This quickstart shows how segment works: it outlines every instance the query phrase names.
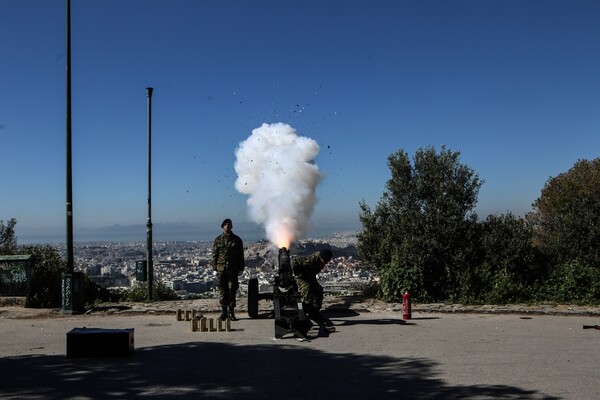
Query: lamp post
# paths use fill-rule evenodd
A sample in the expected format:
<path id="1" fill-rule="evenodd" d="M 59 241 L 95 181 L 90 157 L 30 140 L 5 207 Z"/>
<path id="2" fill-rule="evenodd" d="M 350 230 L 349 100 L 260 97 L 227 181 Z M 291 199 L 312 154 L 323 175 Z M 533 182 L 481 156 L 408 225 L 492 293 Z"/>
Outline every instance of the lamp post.
<path id="1" fill-rule="evenodd" d="M 153 87 L 146 87 L 147 99 L 147 116 L 148 120 L 147 125 L 148 133 L 147 137 L 148 141 L 148 153 L 147 157 L 148 179 L 148 197 L 147 201 L 148 205 L 148 211 L 146 228 L 147 250 L 147 274 L 148 296 L 148 300 L 152 301 L 153 279 L 153 266 L 152 233 L 151 210 L 151 127 L 152 119 L 151 115 L 152 111 L 152 101 Z"/>
<path id="2" fill-rule="evenodd" d="M 66 5 L 66 46 L 66 136 L 66 221 L 67 233 L 66 242 L 67 264 L 68 273 L 72 274 L 74 270 L 73 245 L 73 223 L 72 190 L 72 132 L 71 101 L 71 41 L 70 0 L 67 0 Z"/>
<path id="3" fill-rule="evenodd" d="M 72 146 L 71 90 L 71 13 L 70 0 L 66 0 L 66 242 L 67 272 L 62 275 L 61 290 L 62 303 L 61 308 L 61 314 L 72 314 L 79 311 L 82 306 L 81 301 L 75 302 L 74 295 L 78 296 L 75 299 L 80 300 L 82 287 L 80 281 L 74 278 L 73 234 L 73 215 L 72 192 Z"/>

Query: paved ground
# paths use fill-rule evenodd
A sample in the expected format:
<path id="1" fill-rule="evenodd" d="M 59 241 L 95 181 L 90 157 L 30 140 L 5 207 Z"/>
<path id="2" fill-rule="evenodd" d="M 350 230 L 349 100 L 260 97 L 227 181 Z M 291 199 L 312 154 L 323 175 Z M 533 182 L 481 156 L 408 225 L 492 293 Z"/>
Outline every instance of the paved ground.
<path id="1" fill-rule="evenodd" d="M 241 311 L 230 332 L 191 332 L 189 322 L 175 320 L 176 308 L 200 310 L 209 317 L 218 316 L 214 301 L 192 301 L 127 305 L 106 305 L 83 315 L 60 316 L 56 310 L 32 310 L 15 307 L 0 307 L 0 399 L 122 399 L 142 397 L 150 398 L 247 399 L 346 399 L 350 398 L 407 399 L 600 399 L 600 377 L 597 366 L 600 355 L 600 331 L 581 327 L 600 323 L 598 310 L 567 307 L 488 307 L 478 310 L 442 305 L 415 306 L 412 320 L 402 320 L 401 307 L 370 301 L 328 301 L 326 312 L 338 329 L 328 337 L 299 342 L 291 336 L 275 341 L 269 302 L 261 302 L 260 319 L 250 319 Z M 71 328 L 134 328 L 135 352 L 132 356 L 116 358 L 66 358 L 66 334 Z"/>

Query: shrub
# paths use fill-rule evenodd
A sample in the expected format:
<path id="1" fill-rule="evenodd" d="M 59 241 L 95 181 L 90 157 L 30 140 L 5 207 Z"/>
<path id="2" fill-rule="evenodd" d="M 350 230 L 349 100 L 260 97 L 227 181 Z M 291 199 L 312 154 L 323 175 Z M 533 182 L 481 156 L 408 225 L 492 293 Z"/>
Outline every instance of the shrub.
<path id="1" fill-rule="evenodd" d="M 148 285 L 144 282 L 138 282 L 133 288 L 123 292 L 122 301 L 138 302 L 144 302 L 148 301 Z M 175 300 L 179 299 L 178 295 L 171 289 L 160 282 L 153 282 L 153 301 L 160 301 Z"/>
<path id="2" fill-rule="evenodd" d="M 589 304 L 600 304 L 600 269 L 586 264 L 579 260 L 573 260 L 557 266 L 551 273 L 548 280 L 545 285 L 543 294 L 547 299 L 562 303 Z"/>

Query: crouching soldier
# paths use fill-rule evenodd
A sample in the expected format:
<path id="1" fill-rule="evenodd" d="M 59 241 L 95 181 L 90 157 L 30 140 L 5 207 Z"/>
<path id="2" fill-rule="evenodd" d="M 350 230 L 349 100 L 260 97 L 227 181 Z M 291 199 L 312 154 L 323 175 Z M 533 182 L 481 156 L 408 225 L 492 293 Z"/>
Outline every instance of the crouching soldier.
<path id="1" fill-rule="evenodd" d="M 323 270 L 325 266 L 332 258 L 332 251 L 329 249 L 324 249 L 310 255 L 297 257 L 292 260 L 292 268 L 299 292 L 302 296 L 304 308 L 309 318 L 319 325 L 319 336 L 328 336 L 329 333 L 336 330 L 332 325 L 321 313 L 324 294 L 323 289 L 317 279 L 317 275 Z"/>

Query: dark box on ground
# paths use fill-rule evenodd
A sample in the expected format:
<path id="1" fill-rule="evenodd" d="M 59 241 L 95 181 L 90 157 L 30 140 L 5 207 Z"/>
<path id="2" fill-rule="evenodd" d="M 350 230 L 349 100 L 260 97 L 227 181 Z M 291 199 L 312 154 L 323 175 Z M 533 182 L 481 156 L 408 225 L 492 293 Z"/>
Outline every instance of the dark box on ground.
<path id="1" fill-rule="evenodd" d="M 134 351 L 134 328 L 120 329 L 86 328 L 73 328 L 67 335 L 67 358 L 84 357 L 118 357 L 131 355 Z"/>

